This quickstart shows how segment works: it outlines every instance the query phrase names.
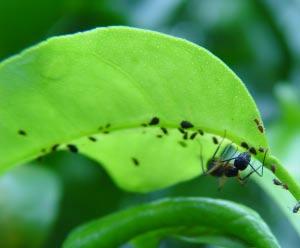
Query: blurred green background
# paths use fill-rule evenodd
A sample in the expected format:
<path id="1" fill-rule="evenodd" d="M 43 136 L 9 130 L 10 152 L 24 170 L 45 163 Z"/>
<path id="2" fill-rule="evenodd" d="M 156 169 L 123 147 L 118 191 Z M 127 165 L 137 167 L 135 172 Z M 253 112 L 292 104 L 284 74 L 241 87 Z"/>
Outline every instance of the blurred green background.
<path id="1" fill-rule="evenodd" d="M 86 30 L 101 26 L 122 25 L 144 28 L 154 30 L 184 38 L 205 47 L 228 64 L 244 82 L 254 98 L 263 116 L 273 153 L 281 159 L 291 172 L 300 179 L 300 161 L 299 157 L 300 139 L 300 36 L 299 28 L 300 20 L 300 0 L 277 1 L 273 0 L 143 0 L 43 0 L 0 0 L 0 57 L 1 61 L 27 47 L 53 36 Z M 60 152 L 48 156 L 41 161 L 18 167 L 0 178 L 0 247 L 14 248 L 59 247 L 70 230 L 82 223 L 134 204 L 168 196 L 204 196 L 227 199 L 244 204 L 256 210 L 269 225 L 283 247 L 299 247 L 300 236 L 274 201 L 262 188 L 253 181 L 242 187 L 234 180 L 230 180 L 221 192 L 217 192 L 217 183 L 214 178 L 206 177 L 179 184 L 169 188 L 149 194 L 136 194 L 124 192 L 118 189 L 99 165 L 79 155 Z M 169 238 L 161 243 L 161 247 L 193 247 Z"/>

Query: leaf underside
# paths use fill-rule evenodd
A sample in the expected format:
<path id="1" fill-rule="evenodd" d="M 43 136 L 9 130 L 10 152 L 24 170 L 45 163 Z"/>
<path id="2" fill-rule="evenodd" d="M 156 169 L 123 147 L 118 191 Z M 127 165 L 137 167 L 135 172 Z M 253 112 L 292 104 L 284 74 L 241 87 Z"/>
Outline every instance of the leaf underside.
<path id="1" fill-rule="evenodd" d="M 239 145 L 243 142 L 256 149 L 258 159 L 262 159 L 263 153 L 258 152 L 259 148 L 268 148 L 259 113 L 253 100 L 237 76 L 217 58 L 205 49 L 184 40 L 154 32 L 124 27 L 109 27 L 50 39 L 21 53 L 0 64 L 0 158 L 0 171 L 3 172 L 15 165 L 20 164 L 58 149 L 66 149 L 84 154 L 100 162 L 120 187 L 127 190 L 144 192 L 161 188 L 196 176 L 201 173 L 200 154 L 206 162 L 212 155 L 217 146 L 213 143 L 215 135 L 219 143 L 225 131 L 227 139 L 224 145 L 232 141 Z M 177 130 L 182 121 L 189 121 L 193 126 L 186 137 Z M 194 139 L 190 139 L 193 132 L 199 132 Z M 167 134 L 160 127 L 167 128 Z M 254 122 L 256 118 L 261 128 Z"/>

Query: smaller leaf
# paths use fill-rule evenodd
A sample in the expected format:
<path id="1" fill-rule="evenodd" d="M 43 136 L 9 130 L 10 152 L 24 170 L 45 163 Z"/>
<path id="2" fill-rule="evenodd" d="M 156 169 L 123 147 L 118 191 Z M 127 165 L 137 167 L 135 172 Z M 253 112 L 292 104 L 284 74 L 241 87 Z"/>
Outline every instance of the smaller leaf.
<path id="1" fill-rule="evenodd" d="M 225 236 L 233 237 L 246 243 L 249 247 L 264 248 L 279 247 L 279 245 L 269 229 L 260 216 L 250 209 L 245 207 L 228 201 L 205 198 L 194 198 L 171 198 L 146 204 L 116 213 L 84 225 L 72 232 L 63 245 L 64 248 L 89 247 L 117 247 L 129 241 L 135 237 L 146 233 L 164 228 L 180 227 L 184 226 L 188 227 L 201 226 L 216 229 Z"/>

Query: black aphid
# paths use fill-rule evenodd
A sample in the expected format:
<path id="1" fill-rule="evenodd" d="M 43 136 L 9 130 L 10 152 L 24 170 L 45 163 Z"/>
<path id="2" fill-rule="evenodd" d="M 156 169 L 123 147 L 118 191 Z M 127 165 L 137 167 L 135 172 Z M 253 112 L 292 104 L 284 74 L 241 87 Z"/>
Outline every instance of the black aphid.
<path id="1" fill-rule="evenodd" d="M 78 153 L 78 149 L 77 146 L 76 146 L 72 144 L 68 144 L 67 146 L 70 152 L 74 153 Z"/>
<path id="2" fill-rule="evenodd" d="M 111 127 L 111 124 L 109 123 L 104 127 L 107 129 Z"/>
<path id="3" fill-rule="evenodd" d="M 149 126 L 145 123 L 142 123 L 141 125 L 142 127 L 146 127 Z"/>
<path id="4" fill-rule="evenodd" d="M 183 141 L 178 141 L 179 144 L 183 147 L 187 147 L 187 143 Z"/>
<path id="5" fill-rule="evenodd" d="M 262 133 L 264 133 L 264 129 L 262 125 L 258 125 L 258 130 Z"/>
<path id="6" fill-rule="evenodd" d="M 179 132 L 182 132 L 180 133 L 185 134 L 186 132 L 184 129 L 180 128 L 178 128 Z"/>
<path id="7" fill-rule="evenodd" d="M 139 161 L 135 158 L 133 157 L 131 158 L 135 166 L 138 166 L 139 165 Z"/>
<path id="8" fill-rule="evenodd" d="M 251 153 L 255 155 L 257 154 L 256 149 L 253 147 L 252 147 L 249 149 L 250 153 Z"/>
<path id="9" fill-rule="evenodd" d="M 198 131 L 201 136 L 205 135 L 204 134 L 204 131 L 200 129 Z"/>
<path id="10" fill-rule="evenodd" d="M 25 131 L 21 129 L 18 131 L 19 136 L 20 135 L 25 136 L 27 135 L 26 131 Z"/>
<path id="11" fill-rule="evenodd" d="M 59 145 L 60 144 L 55 144 L 51 147 L 51 151 L 54 152 L 58 149 Z"/>
<path id="12" fill-rule="evenodd" d="M 213 143 L 217 145 L 219 143 L 217 138 L 216 137 L 212 137 Z"/>
<path id="13" fill-rule="evenodd" d="M 300 207 L 300 201 L 298 202 L 297 202 L 293 209 L 293 213 L 297 213 L 299 211 Z"/>
<path id="14" fill-rule="evenodd" d="M 183 136 L 183 139 L 186 140 L 188 139 L 188 133 L 186 131 Z"/>
<path id="15" fill-rule="evenodd" d="M 158 125 L 159 123 L 159 118 L 157 117 L 153 117 L 149 123 L 149 125 Z"/>
<path id="16" fill-rule="evenodd" d="M 157 138 L 161 138 L 164 137 L 160 134 L 156 135 Z"/>
<path id="17" fill-rule="evenodd" d="M 196 137 L 198 133 L 196 132 L 195 132 L 191 134 L 190 139 L 192 140 Z"/>
<path id="18" fill-rule="evenodd" d="M 180 124 L 181 128 L 186 129 L 195 127 L 194 126 L 194 125 L 188 121 L 182 121 Z"/>
<path id="19" fill-rule="evenodd" d="M 96 142 L 97 140 L 95 137 L 91 136 L 89 136 L 88 139 L 93 142 Z"/>
<path id="20" fill-rule="evenodd" d="M 271 165 L 271 170 L 275 175 L 276 170 L 276 166 L 275 165 Z"/>
<path id="21" fill-rule="evenodd" d="M 259 147 L 258 151 L 262 153 L 265 152 L 265 149 L 261 147 Z"/>
<path id="22" fill-rule="evenodd" d="M 161 127 L 162 132 L 166 135 L 168 134 L 168 132 L 166 128 L 165 127 Z"/>
<path id="23" fill-rule="evenodd" d="M 245 142 L 242 142 L 241 145 L 242 147 L 248 150 L 249 149 L 249 145 Z"/>

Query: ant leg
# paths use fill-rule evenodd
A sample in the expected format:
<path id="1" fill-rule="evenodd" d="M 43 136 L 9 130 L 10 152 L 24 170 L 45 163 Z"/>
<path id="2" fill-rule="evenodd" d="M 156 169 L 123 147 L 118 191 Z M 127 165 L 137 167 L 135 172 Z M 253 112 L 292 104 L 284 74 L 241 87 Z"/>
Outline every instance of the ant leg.
<path id="1" fill-rule="evenodd" d="M 261 177 L 263 176 L 263 165 L 261 165 L 257 168 L 255 168 L 250 162 L 249 165 L 252 169 L 253 174 L 254 172 Z M 257 171 L 261 168 L 262 168 L 260 173 L 259 171 Z"/>
<path id="2" fill-rule="evenodd" d="M 206 175 L 209 174 L 210 174 L 221 167 L 222 165 L 222 163 L 218 163 L 215 165 L 207 171 L 206 170 Z"/>
<path id="3" fill-rule="evenodd" d="M 227 178 L 228 177 L 222 176 L 220 179 L 219 177 L 218 184 L 219 182 L 218 191 L 221 191 L 224 186 L 225 182 L 226 184 Z"/>
<path id="4" fill-rule="evenodd" d="M 266 149 L 263 160 L 262 165 L 262 169 L 261 174 L 263 177 L 263 171 L 266 157 L 268 150 L 269 149 Z"/>
<path id="5" fill-rule="evenodd" d="M 252 170 L 252 171 L 247 174 L 247 175 L 242 178 L 239 179 L 243 182 L 248 182 L 245 180 L 248 180 L 251 175 L 255 172 L 256 172 L 256 170 Z"/>
<path id="6" fill-rule="evenodd" d="M 206 172 L 204 168 L 203 155 L 202 151 L 203 151 L 202 143 L 200 143 L 200 160 L 201 162 L 202 174 L 207 175 L 207 170 Z"/>
<path id="7" fill-rule="evenodd" d="M 259 167 L 255 169 L 253 165 L 250 163 L 249 162 L 250 167 L 253 169 L 253 173 L 254 172 L 261 177 L 263 176 L 263 172 L 265 160 L 267 152 L 267 149 L 264 155 L 263 161 L 261 165 L 260 167 L 259 165 Z M 261 172 L 258 172 L 258 171 L 261 167 Z"/>

